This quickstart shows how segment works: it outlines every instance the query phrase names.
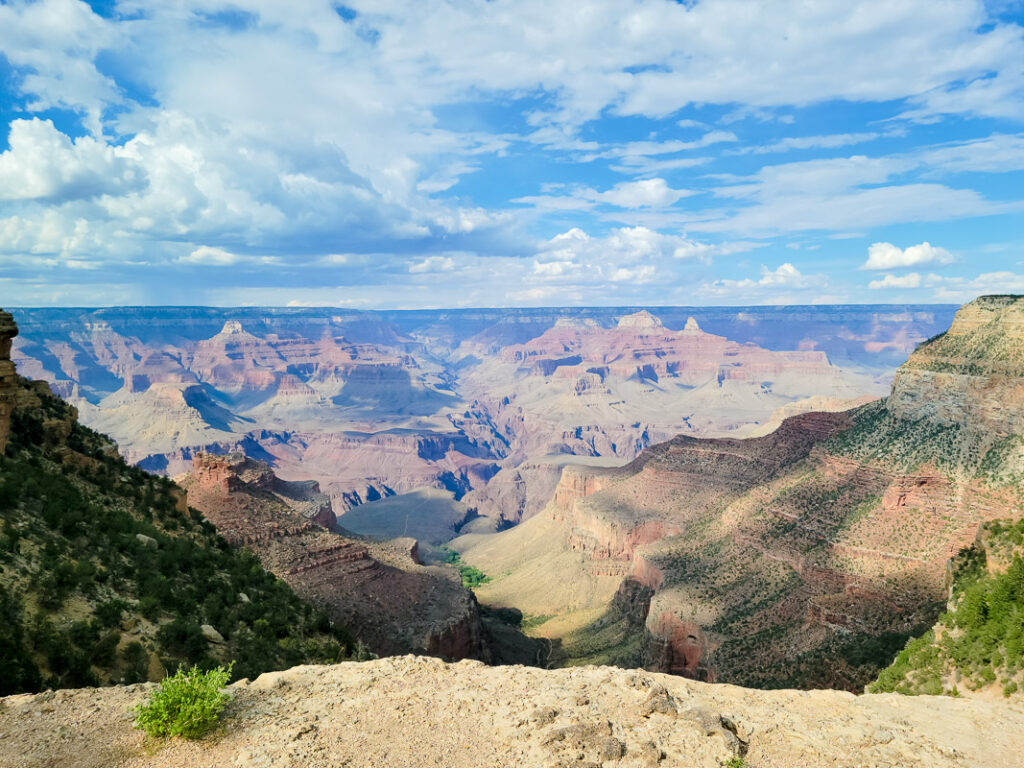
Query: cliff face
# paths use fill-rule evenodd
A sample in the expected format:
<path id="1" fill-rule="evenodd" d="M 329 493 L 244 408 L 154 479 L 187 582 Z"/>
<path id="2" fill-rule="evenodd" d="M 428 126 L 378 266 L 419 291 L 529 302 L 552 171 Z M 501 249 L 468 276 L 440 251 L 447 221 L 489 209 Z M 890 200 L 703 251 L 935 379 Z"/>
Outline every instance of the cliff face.
<path id="1" fill-rule="evenodd" d="M 908 694 L 954 694 L 960 696 L 1006 697 L 1020 700 L 1024 695 L 1024 671 L 1020 667 L 1024 636 L 1024 518 L 1015 522 L 992 521 L 982 525 L 971 547 L 963 550 L 948 564 L 949 591 L 946 611 L 931 629 L 912 641 L 867 689 L 871 692 L 896 692 Z"/>
<path id="2" fill-rule="evenodd" d="M 188 492 L 188 503 L 202 512 L 234 547 L 248 546 L 268 569 L 288 583 L 296 593 L 350 628 L 353 635 L 378 654 L 418 652 L 452 658 L 491 659 L 488 641 L 473 594 L 461 587 L 447 569 L 422 567 L 416 559 L 415 549 L 400 541 L 380 543 L 354 539 L 331 531 L 335 521 L 328 498 L 312 483 L 285 482 L 278 479 L 268 465 L 239 454 L 220 456 L 199 453 L 193 460 L 193 471 L 179 480 Z"/>
<path id="3" fill-rule="evenodd" d="M 546 513 L 564 525 L 560 539 L 550 543 L 552 559 L 562 550 L 579 552 L 586 560 L 578 572 L 583 580 L 612 572 L 602 563 L 619 562 L 623 577 L 649 589 L 639 661 L 656 670 L 749 685 L 825 685 L 860 690 L 912 635 L 933 622 L 946 598 L 946 561 L 973 540 L 980 522 L 1001 517 L 1019 517 L 1024 506 L 1024 345 L 1021 337 L 1023 298 L 993 297 L 964 306 L 948 334 L 923 345 L 898 372 L 891 398 L 839 414 L 809 414 L 788 419 L 770 436 L 744 440 L 678 438 L 647 448 L 634 462 L 618 470 L 567 468 Z M 624 641 L 601 630 L 614 615 L 593 623 L 589 638 L 621 646 Z M 498 582 L 480 594 L 498 594 L 515 606 L 514 596 Z M 467 560 L 488 572 L 487 560 L 474 560 L 472 549 Z"/>
<path id="4" fill-rule="evenodd" d="M 990 432 L 997 436 L 1024 433 L 1024 298 L 1007 296 L 981 298 L 961 308 L 948 332 L 919 347 L 897 373 L 887 408 L 897 418 L 913 421 L 922 419 L 944 425 L 964 425 L 973 430 Z"/>

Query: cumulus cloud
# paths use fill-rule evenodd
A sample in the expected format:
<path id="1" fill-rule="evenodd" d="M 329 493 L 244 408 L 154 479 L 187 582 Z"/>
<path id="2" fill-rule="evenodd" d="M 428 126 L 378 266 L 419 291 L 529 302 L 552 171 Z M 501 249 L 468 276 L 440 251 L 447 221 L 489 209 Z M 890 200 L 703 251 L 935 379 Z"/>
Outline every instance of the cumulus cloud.
<path id="1" fill-rule="evenodd" d="M 868 259 L 861 268 L 867 270 L 882 270 L 933 263 L 946 264 L 953 262 L 953 256 L 944 248 L 932 246 L 928 241 L 902 249 L 888 242 L 878 242 L 871 245 L 868 250 Z"/>
<path id="2" fill-rule="evenodd" d="M 681 198 L 693 192 L 670 188 L 664 179 L 654 178 L 633 182 L 625 182 L 617 184 L 611 189 L 605 192 L 594 195 L 594 199 L 617 206 L 629 208 L 650 207 L 665 207 L 673 204 Z"/>
<path id="3" fill-rule="evenodd" d="M 842 296 L 823 292 L 828 286 L 827 276 L 820 274 L 809 275 L 803 273 L 792 263 L 786 262 L 773 269 L 762 264 L 759 278 L 721 279 L 703 282 L 695 290 L 696 294 L 714 302 L 737 303 L 767 303 L 772 304 L 795 303 L 819 303 L 844 300 Z"/>
<path id="4" fill-rule="evenodd" d="M 86 3 L 75 0 L 44 0 L 40 2 L 16 2 L 0 4 L 0 50 L 15 69 L 14 79 L 30 97 L 26 108 L 34 112 L 57 108 L 83 113 L 85 126 L 94 136 L 102 134 L 101 116 L 106 107 L 123 102 L 119 87 L 113 80 L 99 71 L 94 61 L 101 50 L 115 48 L 125 41 L 116 24 L 97 16 Z"/>
<path id="5" fill-rule="evenodd" d="M 909 273 L 903 276 L 896 276 L 889 273 L 880 279 L 872 280 L 867 287 L 874 290 L 888 288 L 917 288 L 922 284 L 921 276 L 917 273 Z"/>
<path id="6" fill-rule="evenodd" d="M 640 284 L 651 282 L 656 276 L 656 268 L 652 265 L 642 265 L 632 268 L 627 268 L 621 267 L 613 271 L 609 277 L 612 282 L 626 282 Z"/>
<path id="7" fill-rule="evenodd" d="M 38 270 L 66 265 L 119 285 L 127 262 L 155 267 L 246 264 L 271 292 L 279 276 L 249 254 L 274 253 L 316 282 L 327 272 L 351 286 L 403 280 L 418 286 L 477 255 L 503 268 L 497 276 L 474 262 L 474 268 L 496 280 L 558 281 L 561 297 L 596 295 L 598 285 L 624 291 L 644 280 L 667 280 L 755 244 L 739 240 L 807 230 L 869 232 L 878 225 L 1022 212 L 1021 204 L 1005 193 L 989 199 L 969 173 L 1019 170 L 1023 137 L 1005 126 L 990 136 L 881 157 L 840 157 L 760 168 L 756 156 L 725 156 L 746 142 L 761 146 L 767 120 L 777 152 L 837 149 L 895 133 L 874 123 L 827 134 L 775 139 L 779 128 L 825 103 L 880 104 L 885 117 L 904 110 L 902 126 L 951 112 L 1000 118 L 1022 117 L 1024 41 L 1019 27 L 986 16 L 985 5 L 967 0 L 829 4 L 783 0 L 769 9 L 731 0 L 698 3 L 585 1 L 521 0 L 512 14 L 505 2 L 354 3 L 354 17 L 322 1 L 284 4 L 239 0 L 230 5 L 248 20 L 242 27 L 220 23 L 205 0 L 145 4 L 124 2 L 106 19 L 78 0 L 14 0 L 0 4 L 0 50 L 11 69 L 0 85 L 14 115 L 59 114 L 53 121 L 19 118 L 10 124 L 9 148 L 0 154 L 0 262 Z M 755 290 L 812 290 L 774 269 L 754 279 Z M 573 226 L 606 235 L 543 240 Z M 540 189 L 525 210 L 507 199 Z M 565 9 L 573 10 L 574 24 L 550 24 Z M 397 289 L 375 295 L 391 301 L 406 295 Z"/>
<path id="8" fill-rule="evenodd" d="M 56 129 L 50 120 L 30 119 L 17 119 L 11 122 L 8 150 L 0 154 L 0 200 L 37 200 L 57 203 L 91 198 L 106 194 L 121 195 L 140 189 L 146 184 L 146 174 L 125 149 L 113 147 L 87 136 L 74 141 Z"/>
<path id="9" fill-rule="evenodd" d="M 616 263 L 653 259 L 708 259 L 720 246 L 694 241 L 683 236 L 667 234 L 643 226 L 614 228 L 607 236 L 594 238 L 579 228 L 573 228 L 552 238 L 544 244 L 538 254 L 546 261 L 577 262 L 581 260 L 608 261 Z"/>

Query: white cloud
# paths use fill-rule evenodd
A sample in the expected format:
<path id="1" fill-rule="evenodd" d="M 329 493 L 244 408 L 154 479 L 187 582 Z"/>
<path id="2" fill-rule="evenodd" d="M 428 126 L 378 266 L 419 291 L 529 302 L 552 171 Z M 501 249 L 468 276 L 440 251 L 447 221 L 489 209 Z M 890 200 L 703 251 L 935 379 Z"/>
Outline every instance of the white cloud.
<path id="1" fill-rule="evenodd" d="M 845 297 L 823 293 L 829 284 L 826 276 L 821 274 L 806 275 L 790 262 L 786 262 L 773 269 L 762 264 L 759 278 L 721 279 L 703 282 L 693 292 L 713 302 L 753 304 L 758 303 L 774 304 L 819 303 L 835 300 L 842 301 Z"/>
<path id="2" fill-rule="evenodd" d="M 671 188 L 663 178 L 652 178 L 629 182 L 620 182 L 604 192 L 585 186 L 574 186 L 566 188 L 566 194 L 546 194 L 516 198 L 512 202 L 530 204 L 542 209 L 561 210 L 589 210 L 599 203 L 627 209 L 648 208 L 667 208 L 682 198 L 695 194 L 689 190 Z M 562 187 L 548 186 L 544 190 L 549 193 L 559 191 Z"/>
<path id="3" fill-rule="evenodd" d="M 902 249 L 888 242 L 878 242 L 871 245 L 868 250 L 868 260 L 862 265 L 861 269 L 870 270 L 882 270 L 913 266 L 931 263 L 949 264 L 953 261 L 952 255 L 944 248 L 933 246 L 927 242 L 922 243 Z"/>
<path id="4" fill-rule="evenodd" d="M 193 264 L 215 266 L 226 266 L 235 264 L 242 261 L 242 257 L 235 254 L 219 248 L 204 245 L 196 248 L 187 255 L 177 258 L 178 263 Z"/>
<path id="5" fill-rule="evenodd" d="M 509 292 L 506 294 L 509 299 L 519 302 L 528 302 L 543 301 L 554 297 L 560 294 L 560 290 L 552 286 L 540 286 L 521 290 Z"/>
<path id="6" fill-rule="evenodd" d="M 935 300 L 959 303 L 964 303 L 982 295 L 1014 293 L 1024 293 L 1024 274 L 1007 271 L 998 271 L 981 274 L 975 277 L 953 277 L 930 274 L 925 278 L 925 284 L 934 289 L 933 296 Z"/>
<path id="7" fill-rule="evenodd" d="M 101 134 L 101 114 L 107 106 L 121 103 L 122 99 L 117 85 L 108 77 L 99 72 L 94 61 L 100 50 L 114 48 L 124 42 L 116 25 L 99 17 L 85 3 L 74 0 L 45 0 L 41 2 L 16 2 L 0 5 L 0 51 L 14 67 L 23 68 L 21 89 L 31 96 L 27 109 L 34 112 L 57 108 L 84 113 L 86 126 L 94 136 Z"/>
<path id="8" fill-rule="evenodd" d="M 762 276 L 758 283 L 763 286 L 802 286 L 808 284 L 808 279 L 792 264 L 787 262 L 782 264 L 773 271 L 766 267 L 762 267 Z"/>
<path id="9" fill-rule="evenodd" d="M 625 6 L 612 0 L 492 2 L 353 0 L 355 19 L 342 20 L 331 3 L 236 0 L 230 6 L 253 17 L 246 30 L 196 22 L 213 7 L 207 0 L 156 3 L 122 0 L 109 20 L 77 0 L 13 0 L 0 4 L 0 50 L 11 68 L 6 80 L 14 114 L 56 109 L 82 116 L 82 125 L 59 132 L 49 121 L 14 120 L 8 149 L 0 157 L 0 260 L 30 268 L 108 266 L 112 285 L 126 263 L 260 264 L 244 254 L 277 252 L 309 269 L 311 281 L 341 263 L 349 273 L 425 282 L 429 273 L 465 263 L 462 251 L 486 255 L 518 279 L 606 284 L 649 265 L 662 280 L 718 255 L 755 246 L 694 241 L 676 232 L 729 232 L 729 238 L 805 230 L 871 231 L 872 226 L 1022 211 L 1010 194 L 986 200 L 971 177 L 936 181 L 935 174 L 1021 169 L 1024 136 L 1007 133 L 880 158 L 854 157 L 776 166 L 721 183 L 709 211 L 702 198 L 681 202 L 710 177 L 685 170 L 705 164 L 764 129 L 751 121 L 770 120 L 772 134 L 805 112 L 788 108 L 833 102 L 909 104 L 908 119 L 930 119 L 940 113 L 1020 117 L 1024 106 L 1024 41 L 1019 27 L 987 18 L 984 4 L 972 0 L 826 3 L 781 0 L 770 7 L 732 0 L 692 3 L 638 0 Z M 507 211 L 500 176 L 521 154 L 525 174 L 541 171 L 562 184 L 530 199 L 536 209 Z M 777 151 L 849 146 L 894 129 L 870 126 L 776 141 Z M 687 105 L 724 105 L 730 114 L 715 126 L 676 114 Z M 608 234 L 536 245 L 533 238 L 575 224 Z M 606 165 L 631 176 L 621 185 L 601 176 Z M 567 163 L 602 159 L 580 174 Z M 454 255 L 412 259 L 393 255 L 440 252 Z M 573 24 L 552 24 L 550 19 L 572 12 Z M 638 116 L 671 118 L 649 128 Z M 697 118 L 721 113 L 696 106 Z M 390 253 L 391 261 L 356 258 Z"/>
<path id="10" fill-rule="evenodd" d="M 1024 135 L 1015 135 L 995 134 L 985 138 L 933 147 L 920 153 L 921 162 L 932 172 L 979 172 L 1002 173 L 1024 169 Z"/>
<path id="11" fill-rule="evenodd" d="M 558 278 L 572 274 L 579 274 L 583 268 L 581 264 L 566 260 L 552 261 L 545 262 L 535 261 L 533 265 L 532 274 L 538 276 L 545 278 Z"/>
<path id="12" fill-rule="evenodd" d="M 767 144 L 760 144 L 747 146 L 734 151 L 738 154 L 758 154 L 779 153 L 794 150 L 799 150 L 829 148 L 837 148 L 871 141 L 883 135 L 878 132 L 855 133 L 820 135 L 797 137 L 789 137 Z"/>
<path id="13" fill-rule="evenodd" d="M 610 190 L 594 195 L 594 198 L 602 202 L 625 208 L 654 207 L 658 208 L 670 206 L 683 197 L 694 193 L 688 191 L 670 188 L 664 179 L 654 178 L 633 182 L 624 182 L 617 184 Z"/>
<path id="14" fill-rule="evenodd" d="M 56 129 L 50 120 L 30 119 L 16 119 L 10 123 L 9 150 L 0 154 L 0 200 L 39 200 L 59 203 L 71 200 L 87 199 L 106 194 L 121 195 L 140 189 L 146 182 L 146 175 L 123 148 L 115 148 L 89 137 L 83 137 L 74 141 Z"/>
<path id="15" fill-rule="evenodd" d="M 579 228 L 575 228 L 554 237 L 542 246 L 539 252 L 544 261 L 559 261 L 571 263 L 588 262 L 612 262 L 617 265 L 623 262 L 636 262 L 641 260 L 680 259 L 707 259 L 724 247 L 691 240 L 683 236 L 666 234 L 642 226 L 615 228 L 605 237 L 593 238 Z"/>
<path id="16" fill-rule="evenodd" d="M 873 290 L 889 288 L 918 288 L 921 284 L 921 276 L 917 273 L 909 273 L 903 276 L 897 276 L 890 274 L 886 274 L 883 278 L 874 280 L 869 283 L 868 287 Z"/>
<path id="17" fill-rule="evenodd" d="M 614 282 L 627 282 L 636 284 L 640 284 L 652 282 L 656 276 L 656 268 L 652 265 L 642 265 L 632 268 L 627 268 L 621 267 L 617 269 L 610 275 L 609 279 Z"/>
<path id="18" fill-rule="evenodd" d="M 690 220 L 687 228 L 697 231 L 724 231 L 748 233 L 763 236 L 786 232 L 816 230 L 851 230 L 897 223 L 935 221 L 1024 211 L 1024 201 L 995 202 L 986 200 L 973 189 L 958 189 L 935 183 L 891 183 L 892 179 L 920 168 L 922 159 L 907 154 L 874 158 L 857 156 L 790 163 L 764 167 L 754 176 L 724 179 L 725 183 L 715 191 L 716 196 L 742 206 L 700 213 L 702 220 Z"/>

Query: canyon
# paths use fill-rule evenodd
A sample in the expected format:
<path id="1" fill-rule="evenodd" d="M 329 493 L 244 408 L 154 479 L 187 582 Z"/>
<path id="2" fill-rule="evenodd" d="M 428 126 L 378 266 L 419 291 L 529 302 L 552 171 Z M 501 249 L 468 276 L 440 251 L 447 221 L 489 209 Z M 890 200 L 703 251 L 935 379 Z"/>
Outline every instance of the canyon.
<path id="1" fill-rule="evenodd" d="M 195 454 L 240 452 L 269 464 L 284 481 L 317 481 L 339 518 L 362 504 L 397 497 L 366 532 L 402 535 L 408 511 L 426 488 L 448 496 L 432 501 L 453 524 L 431 535 L 437 544 L 460 533 L 464 503 L 479 518 L 473 530 L 506 528 L 542 510 L 563 468 L 584 458 L 594 464 L 621 464 L 635 458 L 645 447 L 680 434 L 703 437 L 766 434 L 788 416 L 811 410 L 841 410 L 885 394 L 894 369 L 917 342 L 947 327 L 954 308 L 945 306 L 851 307 L 623 308 L 377 312 L 303 308 L 141 308 L 13 310 L 22 331 L 13 344 L 12 357 L 26 376 L 45 381 L 78 410 L 84 423 L 116 439 L 127 461 L 171 477 L 189 470 Z"/>
<path id="2" fill-rule="evenodd" d="M 378 541 L 350 537 L 337 529 L 329 498 L 313 482 L 280 481 L 267 464 L 236 453 L 224 456 L 199 453 L 194 458 L 191 472 L 177 479 L 186 492 L 188 505 L 201 511 L 231 546 L 249 548 L 269 571 L 285 581 L 301 598 L 318 607 L 373 652 L 381 655 L 415 652 L 457 659 L 470 658 L 492 661 L 489 640 L 472 593 L 463 588 L 449 568 L 424 566 L 418 555 L 418 543 L 413 537 Z"/>
<path id="3" fill-rule="evenodd" d="M 560 643 L 565 663 L 618 663 L 703 679 L 761 687 L 832 687 L 860 690 L 912 635 L 931 625 L 946 600 L 946 563 L 962 548 L 972 543 L 981 522 L 1024 514 L 1020 475 L 1024 460 L 1023 298 L 985 297 L 961 308 L 948 331 L 918 347 L 896 374 L 890 397 L 841 413 L 811 413 L 790 417 L 774 432 L 761 437 L 700 439 L 682 435 L 646 449 L 623 468 L 565 467 L 549 506 L 515 528 L 490 536 L 470 532 L 450 543 L 466 562 L 495 577 L 476 590 L 482 602 L 513 607 L 534 618 L 531 631 Z"/>

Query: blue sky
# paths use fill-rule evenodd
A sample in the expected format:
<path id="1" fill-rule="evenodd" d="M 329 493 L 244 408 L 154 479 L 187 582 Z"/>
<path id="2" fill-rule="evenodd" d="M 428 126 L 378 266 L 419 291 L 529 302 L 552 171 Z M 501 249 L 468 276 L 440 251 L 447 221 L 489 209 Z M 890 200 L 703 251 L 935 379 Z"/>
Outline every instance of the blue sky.
<path id="1" fill-rule="evenodd" d="M 1000 1 L 786 2 L 627 0 L 439 0 L 174 2 L 46 0 L 0 2 L 0 305 L 243 304 L 409 307 L 555 305 L 961 302 L 983 293 L 1024 291 L 1024 3 Z"/>

